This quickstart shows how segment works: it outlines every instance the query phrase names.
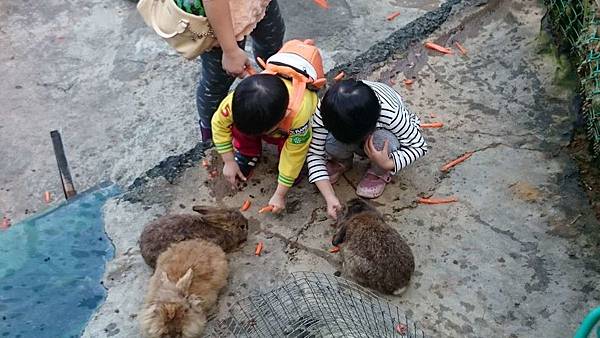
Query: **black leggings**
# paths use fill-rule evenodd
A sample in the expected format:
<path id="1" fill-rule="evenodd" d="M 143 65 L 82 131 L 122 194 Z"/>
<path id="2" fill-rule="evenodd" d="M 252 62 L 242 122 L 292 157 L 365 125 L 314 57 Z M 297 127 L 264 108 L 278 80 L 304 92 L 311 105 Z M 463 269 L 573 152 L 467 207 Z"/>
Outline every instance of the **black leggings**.
<path id="1" fill-rule="evenodd" d="M 212 117 L 218 106 L 228 93 L 230 87 L 234 81 L 235 77 L 228 75 L 222 67 L 222 51 L 219 47 L 214 49 L 201 55 L 201 73 L 197 88 L 196 101 L 201 125 L 206 128 L 210 128 L 210 122 Z M 285 26 L 276 0 L 271 0 L 266 10 L 265 16 L 257 25 L 250 35 L 252 38 L 254 58 L 259 57 L 265 60 L 277 52 L 282 47 L 285 30 Z M 237 44 L 244 50 L 245 43 L 245 39 Z"/>

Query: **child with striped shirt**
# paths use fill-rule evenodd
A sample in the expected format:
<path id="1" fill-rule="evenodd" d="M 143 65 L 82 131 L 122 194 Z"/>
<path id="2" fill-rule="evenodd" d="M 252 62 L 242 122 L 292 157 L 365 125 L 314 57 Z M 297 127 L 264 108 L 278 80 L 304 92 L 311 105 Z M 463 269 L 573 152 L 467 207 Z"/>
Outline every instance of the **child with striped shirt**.
<path id="1" fill-rule="evenodd" d="M 332 186 L 344 172 L 352 168 L 354 154 L 368 157 L 371 163 L 357 187 L 356 194 L 365 198 L 377 198 L 382 194 L 391 177 L 427 153 L 427 145 L 420 132 L 420 119 L 405 107 L 399 94 L 389 86 L 381 83 L 366 81 L 344 80 L 333 85 L 325 94 L 317 111 L 313 117 L 312 129 L 313 135 L 307 158 L 310 182 L 315 183 L 326 201 L 328 215 L 335 219 L 337 212 L 341 210 L 341 205 Z"/>

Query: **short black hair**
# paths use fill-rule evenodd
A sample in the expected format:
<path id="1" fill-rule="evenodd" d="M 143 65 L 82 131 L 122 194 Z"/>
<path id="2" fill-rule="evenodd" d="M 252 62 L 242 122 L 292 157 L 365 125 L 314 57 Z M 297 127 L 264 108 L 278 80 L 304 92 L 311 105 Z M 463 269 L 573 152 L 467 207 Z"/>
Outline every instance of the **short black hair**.
<path id="1" fill-rule="evenodd" d="M 378 98 L 373 90 L 368 85 L 361 81 L 349 80 L 344 80 L 335 84 L 327 90 L 321 102 L 320 108 L 322 115 L 322 119 L 325 127 L 333 136 L 337 140 L 343 143 L 355 143 L 362 140 L 364 137 L 374 130 L 380 115 L 381 107 Z"/>
<path id="2" fill-rule="evenodd" d="M 282 79 L 275 75 L 265 74 L 258 74 L 246 78 L 242 80 L 234 91 L 232 103 L 233 119 L 234 126 L 242 133 L 250 135 L 260 135 L 270 130 L 274 127 L 284 118 L 288 104 L 289 98 L 288 90 Z"/>

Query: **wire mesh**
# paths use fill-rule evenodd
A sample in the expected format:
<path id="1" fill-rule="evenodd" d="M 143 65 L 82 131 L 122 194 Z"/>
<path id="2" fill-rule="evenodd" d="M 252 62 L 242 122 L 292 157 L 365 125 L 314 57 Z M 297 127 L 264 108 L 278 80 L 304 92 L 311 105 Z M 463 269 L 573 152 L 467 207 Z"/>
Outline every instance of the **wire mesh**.
<path id="1" fill-rule="evenodd" d="M 208 337 L 284 337 L 297 338 L 338 337 L 359 338 L 386 337 L 425 338 L 425 334 L 414 322 L 410 322 L 405 314 L 397 307 L 357 284 L 342 278 L 314 272 L 298 272 L 292 274 L 282 285 L 270 291 L 250 296 L 237 302 L 230 307 L 228 317 L 215 324 Z"/>
<path id="2" fill-rule="evenodd" d="M 580 88 L 582 96 L 585 100 L 582 109 L 586 119 L 587 132 L 595 158 L 600 159 L 600 33 L 599 29 L 600 19 L 600 1 L 596 0 L 544 0 L 549 12 L 550 18 L 553 28 L 559 37 L 570 49 L 578 65 L 578 74 L 580 82 Z"/>

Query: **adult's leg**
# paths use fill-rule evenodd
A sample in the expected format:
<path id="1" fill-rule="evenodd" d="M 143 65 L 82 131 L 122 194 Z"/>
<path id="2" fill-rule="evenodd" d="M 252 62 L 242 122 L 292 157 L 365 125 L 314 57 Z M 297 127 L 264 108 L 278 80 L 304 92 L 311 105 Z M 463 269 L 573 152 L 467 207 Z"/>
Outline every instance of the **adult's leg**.
<path id="1" fill-rule="evenodd" d="M 266 61 L 271 56 L 277 52 L 282 46 L 285 33 L 285 25 L 278 6 L 277 0 L 271 0 L 266 10 L 265 16 L 257 25 L 251 34 L 254 54 L 255 58 L 259 57 Z"/>
<path id="2" fill-rule="evenodd" d="M 212 141 L 211 124 L 211 119 L 218 106 L 228 93 L 229 89 L 235 80 L 235 77 L 228 75 L 222 67 L 222 51 L 219 47 L 212 50 L 201 54 L 201 73 L 197 87 L 196 100 L 199 117 L 200 128 L 203 142 Z M 245 40 L 238 43 L 242 49 L 245 44 Z"/>

